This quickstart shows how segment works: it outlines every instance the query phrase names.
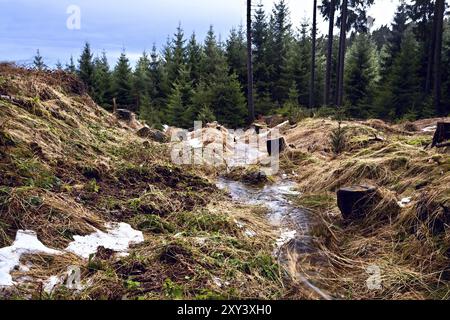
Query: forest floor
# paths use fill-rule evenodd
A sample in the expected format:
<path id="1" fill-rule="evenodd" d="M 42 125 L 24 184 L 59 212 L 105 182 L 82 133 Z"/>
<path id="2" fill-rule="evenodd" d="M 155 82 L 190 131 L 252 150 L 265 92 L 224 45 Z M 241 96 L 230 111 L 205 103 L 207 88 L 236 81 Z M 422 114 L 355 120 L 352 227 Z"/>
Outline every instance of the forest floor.
<path id="1" fill-rule="evenodd" d="M 138 137 L 135 132 L 141 125 L 138 121 L 124 122 L 99 107 L 91 100 L 77 80 L 63 73 L 40 73 L 2 65 L 0 71 L 0 276 L 1 296 L 6 299 L 285 299 L 312 298 L 295 278 L 300 275 L 331 296 L 340 299 L 442 299 L 448 296 L 450 237 L 446 226 L 450 223 L 450 156 L 444 149 L 424 149 L 430 143 L 437 118 L 399 125 L 390 125 L 378 120 L 343 122 L 347 144 L 339 156 L 333 154 L 329 136 L 339 123 L 330 119 L 306 119 L 282 131 L 290 147 L 281 156 L 281 173 L 266 183 L 282 178 L 297 182 L 300 195 L 292 197 L 294 205 L 310 214 L 313 222 L 309 231 L 315 250 L 298 254 L 287 246 L 289 263 L 281 265 L 274 254 L 278 231 L 266 220 L 267 209 L 262 206 L 230 201 L 230 196 L 215 185 L 219 172 L 216 168 L 174 165 L 170 160 L 170 146 Z M 380 188 L 383 200 L 367 219 L 349 222 L 342 219 L 336 204 L 336 191 L 342 186 L 372 184 Z M 79 266 L 81 273 L 81 286 L 74 291 L 65 286 L 69 266 Z M 121 243 L 114 243 L 121 255 L 100 245 L 113 231 L 114 227 L 123 227 Z M 21 245 L 16 237 L 28 229 L 40 244 L 33 248 L 10 249 Z M 2 254 L 20 253 L 17 263 L 2 261 Z M 246 178 L 250 169 L 229 174 L 234 179 Z M 84 243 L 83 255 L 75 249 Z M 250 235 L 248 230 L 259 230 Z M 85 243 L 94 238 L 94 243 Z"/>

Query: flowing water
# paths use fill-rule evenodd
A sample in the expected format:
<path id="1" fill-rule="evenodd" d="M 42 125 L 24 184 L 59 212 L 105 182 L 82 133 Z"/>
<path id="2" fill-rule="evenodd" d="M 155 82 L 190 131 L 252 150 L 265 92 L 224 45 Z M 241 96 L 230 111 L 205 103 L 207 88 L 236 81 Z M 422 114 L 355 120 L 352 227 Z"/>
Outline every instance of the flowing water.
<path id="1" fill-rule="evenodd" d="M 286 247 L 298 255 L 313 251 L 313 247 L 311 243 L 311 238 L 309 234 L 310 222 L 308 211 L 296 207 L 292 202 L 293 197 L 297 197 L 301 194 L 295 190 L 295 183 L 289 180 L 285 180 L 258 188 L 244 184 L 244 183 L 221 178 L 216 185 L 221 189 L 227 190 L 235 201 L 242 203 L 254 205 L 264 205 L 268 210 L 267 217 L 270 223 L 279 229 L 279 237 L 277 241 L 277 248 L 276 252 L 282 264 L 287 263 L 286 257 L 284 257 Z M 298 279 L 310 289 L 315 292 L 324 299 L 331 299 L 328 295 L 315 286 L 302 275 L 297 274 Z"/>
<path id="2" fill-rule="evenodd" d="M 295 183 L 288 180 L 283 181 L 258 188 L 239 182 L 221 178 L 218 182 L 218 187 L 228 191 L 234 200 L 253 205 L 264 205 L 268 210 L 267 217 L 270 223 L 277 227 L 280 232 L 277 242 L 279 248 L 288 243 L 296 248 L 296 252 L 307 252 L 311 249 L 309 233 L 309 223 L 308 212 L 294 206 L 291 201 L 292 197 L 299 196 L 299 192 L 295 191 Z"/>

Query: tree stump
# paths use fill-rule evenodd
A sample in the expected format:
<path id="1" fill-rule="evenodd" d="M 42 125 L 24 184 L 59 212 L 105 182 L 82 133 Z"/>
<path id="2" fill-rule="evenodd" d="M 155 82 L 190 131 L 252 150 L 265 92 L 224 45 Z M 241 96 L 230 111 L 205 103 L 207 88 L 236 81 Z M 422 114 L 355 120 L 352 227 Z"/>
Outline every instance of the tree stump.
<path id="1" fill-rule="evenodd" d="M 434 137 L 433 136 L 432 148 L 438 146 L 444 142 L 448 140 L 450 140 L 450 123 L 440 122 L 438 123 L 437 124 L 437 128 Z"/>
<path id="2" fill-rule="evenodd" d="M 129 122 L 133 120 L 133 113 L 130 111 L 126 109 L 117 109 L 116 111 L 116 115 L 119 120 L 127 121 Z"/>
<path id="3" fill-rule="evenodd" d="M 163 143 L 167 142 L 168 140 L 167 136 L 162 132 L 158 130 L 154 129 L 149 128 L 151 127 L 146 126 L 137 131 L 137 135 L 142 138 L 147 139 L 149 139 L 156 142 Z"/>
<path id="4" fill-rule="evenodd" d="M 345 220 L 352 219 L 359 219 L 363 218 L 367 216 L 368 212 L 373 205 L 375 195 L 377 194 L 377 188 L 372 186 L 352 186 L 354 187 L 341 188 L 337 193 L 338 206 Z"/>
<path id="5" fill-rule="evenodd" d="M 287 147 L 286 141 L 284 137 L 281 138 L 269 140 L 267 142 L 267 150 L 270 156 L 271 156 L 277 152 L 278 152 L 278 154 L 282 153 Z M 277 149 L 278 147 L 278 151 Z"/>

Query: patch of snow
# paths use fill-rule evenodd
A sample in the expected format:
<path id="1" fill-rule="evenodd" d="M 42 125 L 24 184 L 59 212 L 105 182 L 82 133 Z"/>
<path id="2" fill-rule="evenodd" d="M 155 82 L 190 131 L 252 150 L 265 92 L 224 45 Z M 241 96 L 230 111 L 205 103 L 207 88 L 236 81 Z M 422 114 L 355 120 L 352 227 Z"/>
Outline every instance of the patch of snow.
<path id="1" fill-rule="evenodd" d="M 48 248 L 43 243 L 38 240 L 37 234 L 33 231 L 27 230 L 28 231 L 20 230 L 16 233 L 16 238 L 11 247 L 5 247 L 0 249 L 0 286 L 10 286 L 14 285 L 10 272 L 17 266 L 19 266 L 21 256 L 25 254 L 45 254 L 54 255 L 61 254 L 60 251 Z"/>
<path id="2" fill-rule="evenodd" d="M 43 288 L 44 292 L 48 293 L 48 294 L 52 293 L 54 289 L 57 285 L 62 283 L 64 281 L 63 277 L 53 276 L 50 277 L 50 278 L 46 280 L 43 284 Z"/>
<path id="3" fill-rule="evenodd" d="M 429 127 L 427 127 L 421 130 L 424 132 L 432 132 L 436 131 L 437 127 L 438 126 L 431 126 Z"/>
<path id="4" fill-rule="evenodd" d="M 65 250 L 87 259 L 92 254 L 96 253 L 98 247 L 102 246 L 120 253 L 124 253 L 128 249 L 130 244 L 136 244 L 144 242 L 144 237 L 142 232 L 133 229 L 129 224 L 123 223 L 116 224 L 108 224 L 107 226 L 108 232 L 103 232 L 98 229 L 95 233 L 85 236 L 74 236 L 74 240 Z"/>
<path id="5" fill-rule="evenodd" d="M 205 244 L 207 240 L 207 238 L 202 237 L 199 237 L 195 238 L 195 240 L 197 244 L 202 246 L 205 245 Z"/>
<path id="6" fill-rule="evenodd" d="M 410 197 L 406 197 L 408 198 L 404 198 L 400 201 L 398 203 L 401 208 L 405 208 L 410 202 L 411 204 L 412 198 Z"/>
<path id="7" fill-rule="evenodd" d="M 238 228 L 243 229 L 245 227 L 245 223 L 242 222 L 237 220 L 234 220 L 234 221 L 236 224 Z"/>
<path id="8" fill-rule="evenodd" d="M 257 234 L 256 232 L 250 229 L 246 229 L 244 233 L 247 237 L 252 238 L 256 236 Z"/>
<path id="9" fill-rule="evenodd" d="M 221 279 L 217 277 L 213 277 L 212 279 L 214 283 L 217 287 L 221 288 L 223 287 L 223 283 Z"/>
<path id="10" fill-rule="evenodd" d="M 280 237 L 277 239 L 276 244 L 278 248 L 281 248 L 295 238 L 297 234 L 297 231 L 295 230 L 284 230 L 286 231 L 282 231 Z"/>

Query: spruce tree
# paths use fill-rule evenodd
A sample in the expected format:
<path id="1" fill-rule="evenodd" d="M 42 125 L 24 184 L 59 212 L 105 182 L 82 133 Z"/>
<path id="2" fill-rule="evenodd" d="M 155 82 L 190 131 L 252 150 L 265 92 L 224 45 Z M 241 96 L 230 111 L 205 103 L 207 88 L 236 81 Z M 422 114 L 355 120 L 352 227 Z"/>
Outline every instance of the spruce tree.
<path id="1" fill-rule="evenodd" d="M 238 29 L 232 28 L 230 35 L 226 43 L 226 57 L 231 74 L 234 73 L 238 76 L 238 79 L 242 87 L 244 92 L 247 92 L 247 49 L 245 40 L 245 36 L 242 25 Z"/>
<path id="2" fill-rule="evenodd" d="M 187 58 L 186 45 L 186 41 L 184 38 L 184 32 L 180 24 L 177 28 L 177 32 L 175 33 L 173 38 L 170 42 L 170 46 L 165 49 L 166 51 L 166 67 L 168 78 L 169 83 L 174 83 L 178 78 L 180 74 L 181 69 L 186 66 Z"/>
<path id="3" fill-rule="evenodd" d="M 372 101 L 377 78 L 378 78 L 378 68 L 376 54 L 376 49 L 368 36 L 364 34 L 359 34 L 348 52 L 347 67 L 345 77 L 345 99 L 348 113 L 351 117 L 360 118 L 368 118 L 371 114 Z"/>
<path id="4" fill-rule="evenodd" d="M 149 91 L 149 95 L 152 102 L 156 109 L 161 110 L 166 104 L 168 95 L 170 94 L 171 88 L 168 82 L 167 73 L 162 62 L 158 53 L 155 45 L 153 45 L 152 52 L 150 56 L 150 76 L 151 86 Z"/>
<path id="5" fill-rule="evenodd" d="M 193 87 L 197 87 L 200 81 L 201 75 L 201 63 L 203 55 L 202 47 L 197 41 L 195 33 L 193 33 L 190 39 L 186 49 L 187 53 L 187 67 L 190 71 L 190 77 L 193 83 Z"/>
<path id="6" fill-rule="evenodd" d="M 278 102 L 280 106 L 287 100 L 291 83 L 290 83 L 288 74 L 290 71 L 287 65 L 288 63 L 288 57 L 289 44 L 292 39 L 292 34 L 289 10 L 285 0 L 279 0 L 279 2 L 275 4 L 272 14 L 270 25 L 272 36 L 271 42 L 270 55 L 273 65 L 273 71 L 270 76 L 273 84 L 271 90 L 274 101 Z"/>
<path id="7" fill-rule="evenodd" d="M 222 66 L 226 65 L 226 59 L 224 53 L 218 43 L 214 31 L 213 27 L 211 25 L 206 37 L 204 47 L 204 54 L 202 62 L 202 80 L 207 84 L 211 84 L 220 72 L 225 72 L 228 74 L 227 68 L 223 69 Z"/>
<path id="8" fill-rule="evenodd" d="M 36 54 L 33 61 L 34 68 L 39 71 L 42 71 L 47 68 L 47 67 L 44 62 L 44 60 L 40 53 L 40 51 L 41 50 L 37 49 Z"/>
<path id="9" fill-rule="evenodd" d="M 273 106 L 270 89 L 271 85 L 270 74 L 272 74 L 273 63 L 270 59 L 269 54 L 269 49 L 270 33 L 266 15 L 262 3 L 258 3 L 256 11 L 253 20 L 253 46 L 254 76 L 255 98 L 255 111 L 256 115 L 268 115 Z"/>
<path id="10" fill-rule="evenodd" d="M 142 56 L 139 59 L 136 65 L 133 76 L 133 94 L 137 102 L 138 110 L 141 104 L 141 100 L 149 97 L 152 84 L 151 81 L 150 67 L 151 62 L 147 52 L 144 51 Z"/>
<path id="11" fill-rule="evenodd" d="M 168 99 L 167 112 L 167 120 L 170 125 L 180 127 L 187 128 L 192 125 L 194 125 L 190 123 L 195 119 L 190 119 L 188 109 L 189 111 L 192 104 L 192 99 L 194 92 L 192 86 L 192 82 L 190 79 L 190 72 L 185 67 L 181 67 L 180 74 L 174 85 L 172 92 Z"/>
<path id="12" fill-rule="evenodd" d="M 66 66 L 65 71 L 69 73 L 74 74 L 76 73 L 76 67 L 74 61 L 73 56 L 71 56 L 69 62 L 70 60 L 69 64 L 66 64 Z"/>
<path id="13" fill-rule="evenodd" d="M 299 94 L 299 98 L 298 103 L 303 106 L 308 106 L 309 102 L 310 79 L 311 65 L 311 39 L 308 34 L 308 29 L 309 25 L 305 22 L 301 25 L 300 39 L 296 44 L 298 55 L 295 56 L 295 64 L 294 79 L 297 86 L 297 90 Z"/>
<path id="14" fill-rule="evenodd" d="M 60 60 L 58 60 L 56 64 L 56 70 L 61 71 L 64 69 L 62 64 Z"/>
<path id="15" fill-rule="evenodd" d="M 113 74 L 113 94 L 116 99 L 116 103 L 121 107 L 134 111 L 136 111 L 135 103 L 135 99 L 133 99 L 132 90 L 132 73 L 130 65 L 129 60 L 124 52 L 122 52 L 115 67 Z"/>
<path id="16" fill-rule="evenodd" d="M 92 94 L 94 81 L 94 70 L 93 55 L 91 52 L 90 43 L 86 42 L 82 53 L 80 57 L 78 63 L 79 61 L 78 75 L 81 81 L 85 84 L 87 88 L 89 93 Z"/>
<path id="17" fill-rule="evenodd" d="M 96 102 L 103 107 L 111 111 L 112 102 L 111 89 L 112 84 L 111 79 L 110 67 L 107 59 L 106 52 L 103 52 L 101 58 L 94 58 L 94 72 L 93 93 L 93 97 Z"/>

